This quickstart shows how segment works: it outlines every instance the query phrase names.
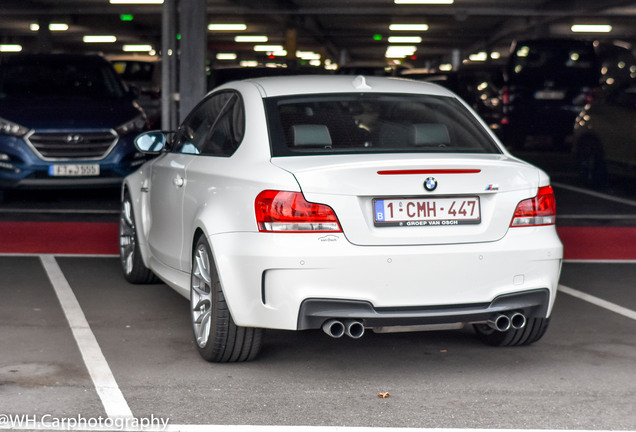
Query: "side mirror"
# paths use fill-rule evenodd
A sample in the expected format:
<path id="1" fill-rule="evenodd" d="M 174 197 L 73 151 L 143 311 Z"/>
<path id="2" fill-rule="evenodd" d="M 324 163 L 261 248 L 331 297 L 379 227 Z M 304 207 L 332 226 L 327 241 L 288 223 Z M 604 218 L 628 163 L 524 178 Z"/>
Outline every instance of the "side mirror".
<path id="1" fill-rule="evenodd" d="M 135 140 L 135 145 L 141 152 L 154 154 L 159 153 L 165 149 L 167 142 L 167 137 L 165 133 L 160 131 L 150 131 L 140 134 Z"/>

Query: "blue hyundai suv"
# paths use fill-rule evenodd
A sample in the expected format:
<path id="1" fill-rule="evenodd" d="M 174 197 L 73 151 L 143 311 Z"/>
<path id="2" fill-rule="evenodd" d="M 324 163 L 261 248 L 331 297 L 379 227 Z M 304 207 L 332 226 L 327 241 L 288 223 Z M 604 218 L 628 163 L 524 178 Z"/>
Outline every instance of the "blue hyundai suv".
<path id="1" fill-rule="evenodd" d="M 50 54 L 2 54 L 0 58 L 0 194 L 2 189 L 53 187 L 118 186 L 124 177 L 145 162 L 145 156 L 136 150 L 133 140 L 142 131 L 148 129 L 148 121 L 144 113 L 134 100 L 136 93 L 125 86 L 112 66 L 106 59 L 96 55 Z"/>

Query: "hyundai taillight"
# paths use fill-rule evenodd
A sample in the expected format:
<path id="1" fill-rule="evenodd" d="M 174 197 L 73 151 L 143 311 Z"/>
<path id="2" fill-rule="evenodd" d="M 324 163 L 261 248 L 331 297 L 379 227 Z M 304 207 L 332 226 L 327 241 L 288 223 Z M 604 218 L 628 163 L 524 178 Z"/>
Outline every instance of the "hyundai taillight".
<path id="1" fill-rule="evenodd" d="M 259 231 L 264 232 L 340 232 L 341 229 L 334 211 L 327 205 L 307 202 L 302 193 L 285 191 L 265 190 L 256 197 L 255 204 L 255 210 Z"/>
<path id="2" fill-rule="evenodd" d="M 551 186 L 539 187 L 537 195 L 533 198 L 522 201 L 518 204 L 510 226 L 515 227 L 531 226 L 550 225 L 555 224 L 556 216 L 556 208 L 553 190 Z"/>

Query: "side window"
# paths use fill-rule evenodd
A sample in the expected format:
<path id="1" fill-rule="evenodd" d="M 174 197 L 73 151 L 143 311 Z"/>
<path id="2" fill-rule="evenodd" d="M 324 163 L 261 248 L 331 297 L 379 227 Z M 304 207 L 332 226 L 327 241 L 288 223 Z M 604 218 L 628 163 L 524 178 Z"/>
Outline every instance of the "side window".
<path id="1" fill-rule="evenodd" d="M 225 92 L 213 96 L 205 100 L 193 110 L 179 128 L 175 141 L 174 152 L 189 154 L 209 154 L 206 148 L 209 135 L 218 117 L 222 113 L 229 100 L 236 98 L 234 94 L 229 92 Z"/>
<path id="2" fill-rule="evenodd" d="M 242 141 L 245 129 L 244 109 L 241 98 L 237 95 L 233 95 L 224 108 L 213 126 L 203 150 L 202 154 L 221 156 L 231 156 L 236 150 Z"/>

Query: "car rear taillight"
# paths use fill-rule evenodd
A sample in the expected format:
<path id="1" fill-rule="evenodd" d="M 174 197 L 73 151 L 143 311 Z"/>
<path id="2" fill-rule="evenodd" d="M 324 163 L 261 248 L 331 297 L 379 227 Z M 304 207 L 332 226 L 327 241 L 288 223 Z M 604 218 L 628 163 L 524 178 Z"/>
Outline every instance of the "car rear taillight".
<path id="1" fill-rule="evenodd" d="M 551 186 L 539 187 L 537 195 L 533 198 L 522 201 L 518 204 L 510 226 L 513 227 L 551 225 L 555 224 L 556 216 L 556 208 L 553 190 Z"/>
<path id="2" fill-rule="evenodd" d="M 255 210 L 259 231 L 264 232 L 342 232 L 334 211 L 327 205 L 307 202 L 302 193 L 285 191 L 265 190 L 256 197 L 255 204 Z"/>

